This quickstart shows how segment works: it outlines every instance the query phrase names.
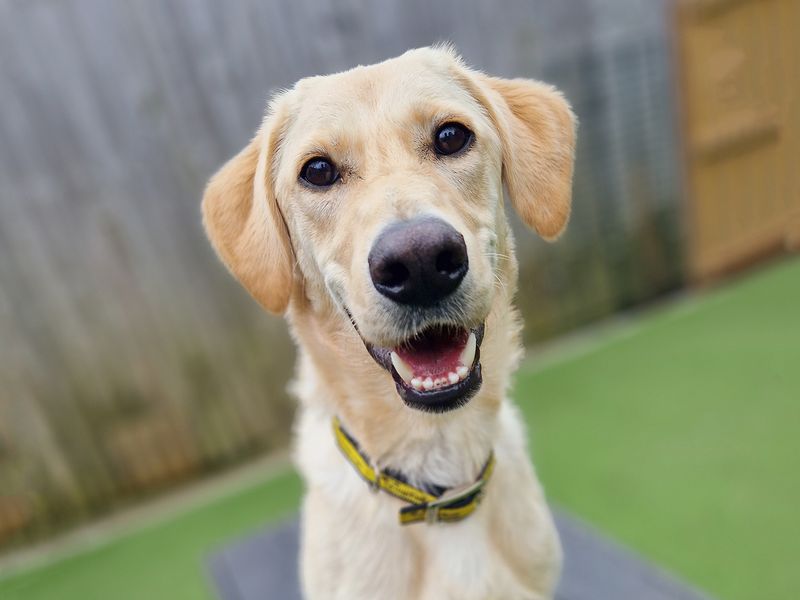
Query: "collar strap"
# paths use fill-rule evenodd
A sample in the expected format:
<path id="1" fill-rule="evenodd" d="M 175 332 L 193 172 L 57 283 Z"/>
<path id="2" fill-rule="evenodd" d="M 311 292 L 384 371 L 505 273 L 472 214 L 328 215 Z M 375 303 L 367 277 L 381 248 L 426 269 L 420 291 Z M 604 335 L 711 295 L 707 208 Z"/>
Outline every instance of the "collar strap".
<path id="1" fill-rule="evenodd" d="M 491 476 L 495 464 L 494 453 L 490 454 L 476 481 L 468 486 L 446 489 L 435 495 L 427 491 L 410 485 L 401 474 L 375 468 L 369 459 L 360 449 L 357 443 L 343 428 L 338 418 L 334 417 L 333 422 L 334 433 L 338 446 L 347 460 L 374 491 L 381 490 L 410 504 L 399 511 L 399 522 L 404 525 L 425 521 L 429 523 L 440 522 L 454 522 L 462 520 L 474 512 L 482 498 L 485 485 Z M 441 489 L 431 485 L 431 489 Z"/>

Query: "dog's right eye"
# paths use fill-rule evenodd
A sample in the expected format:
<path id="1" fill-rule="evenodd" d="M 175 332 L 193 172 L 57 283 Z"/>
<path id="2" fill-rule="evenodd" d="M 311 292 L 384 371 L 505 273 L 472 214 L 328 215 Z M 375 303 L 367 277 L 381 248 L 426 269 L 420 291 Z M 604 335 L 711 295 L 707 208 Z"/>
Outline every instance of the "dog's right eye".
<path id="1" fill-rule="evenodd" d="M 462 124 L 455 122 L 450 122 L 441 126 L 436 132 L 434 138 L 434 147 L 437 154 L 444 156 L 453 155 L 461 151 L 471 143 L 474 136 L 472 132 Z"/>
<path id="2" fill-rule="evenodd" d="M 300 172 L 300 179 L 315 187 L 327 187 L 336 182 L 339 178 L 339 173 L 335 166 L 329 159 L 322 157 L 315 157 L 305 163 Z"/>

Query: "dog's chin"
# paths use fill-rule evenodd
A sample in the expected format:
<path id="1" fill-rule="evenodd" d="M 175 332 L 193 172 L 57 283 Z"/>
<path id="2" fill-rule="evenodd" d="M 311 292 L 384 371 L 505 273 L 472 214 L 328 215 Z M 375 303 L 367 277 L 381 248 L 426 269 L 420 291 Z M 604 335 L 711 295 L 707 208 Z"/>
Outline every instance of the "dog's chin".
<path id="1" fill-rule="evenodd" d="M 472 329 L 447 325 L 432 325 L 393 348 L 375 346 L 364 340 L 365 346 L 376 363 L 389 372 L 394 380 L 397 392 L 405 404 L 411 408 L 423 411 L 440 413 L 454 410 L 468 403 L 481 387 L 482 381 L 480 358 L 480 346 L 484 336 L 485 324 Z"/>

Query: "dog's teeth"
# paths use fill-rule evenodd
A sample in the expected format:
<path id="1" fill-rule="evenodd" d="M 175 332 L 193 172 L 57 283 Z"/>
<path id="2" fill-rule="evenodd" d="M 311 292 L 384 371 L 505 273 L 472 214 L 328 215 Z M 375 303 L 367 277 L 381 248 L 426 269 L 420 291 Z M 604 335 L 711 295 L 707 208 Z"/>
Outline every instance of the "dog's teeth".
<path id="1" fill-rule="evenodd" d="M 423 383 L 421 379 L 417 377 L 415 377 L 410 382 L 412 387 L 416 390 L 421 390 L 423 387 Z"/>
<path id="2" fill-rule="evenodd" d="M 448 379 L 450 384 L 456 384 L 460 379 L 459 375 L 458 374 L 454 372 L 450 372 L 448 375 Z"/>
<path id="3" fill-rule="evenodd" d="M 413 378 L 414 378 L 412 369 L 393 351 L 390 356 L 393 367 L 403 380 L 407 383 L 411 383 Z"/>
<path id="4" fill-rule="evenodd" d="M 460 365 L 469 368 L 472 366 L 475 356 L 476 350 L 476 338 L 474 333 L 470 332 L 466 345 L 459 358 Z"/>
<path id="5" fill-rule="evenodd" d="M 469 372 L 469 368 L 467 367 L 462 365 L 462 366 L 457 367 L 456 371 L 457 375 L 460 379 L 465 379 L 467 376 Z"/>
<path id="6" fill-rule="evenodd" d="M 429 390 L 433 389 L 434 385 L 432 378 L 428 377 L 422 382 L 422 384 L 425 390 Z"/>

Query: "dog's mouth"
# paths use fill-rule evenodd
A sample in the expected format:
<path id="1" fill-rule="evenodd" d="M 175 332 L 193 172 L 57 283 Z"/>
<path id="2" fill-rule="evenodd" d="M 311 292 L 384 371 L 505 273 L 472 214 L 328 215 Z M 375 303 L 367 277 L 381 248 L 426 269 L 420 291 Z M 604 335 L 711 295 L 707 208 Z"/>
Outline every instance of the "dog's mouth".
<path id="1" fill-rule="evenodd" d="M 366 348 L 375 361 L 393 376 L 399 396 L 409 407 L 430 412 L 443 412 L 455 409 L 467 403 L 480 388 L 482 381 L 480 359 L 480 345 L 483 340 L 485 325 L 472 329 L 447 325 L 432 325 L 393 348 L 377 347 L 365 341 Z"/>

